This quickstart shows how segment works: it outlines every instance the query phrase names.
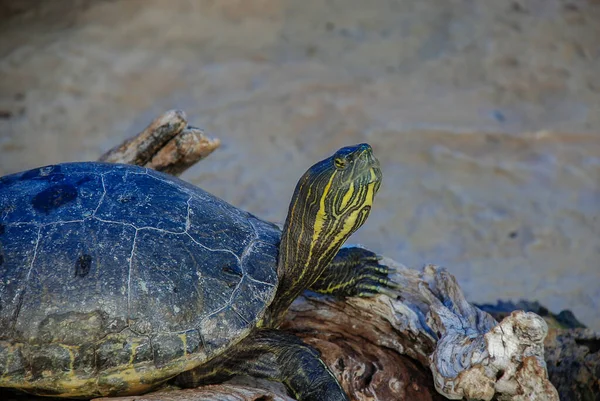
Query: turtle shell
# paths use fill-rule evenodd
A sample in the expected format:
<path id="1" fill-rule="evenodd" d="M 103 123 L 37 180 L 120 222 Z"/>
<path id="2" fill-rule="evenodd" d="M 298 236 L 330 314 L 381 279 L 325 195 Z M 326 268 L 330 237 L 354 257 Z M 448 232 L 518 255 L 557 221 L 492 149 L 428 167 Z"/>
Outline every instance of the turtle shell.
<path id="1" fill-rule="evenodd" d="M 0 178 L 0 387 L 15 387 L 35 393 L 49 395 L 84 396 L 137 393 L 210 359 L 245 337 L 257 324 L 274 295 L 277 284 L 276 266 L 280 233 L 279 229 L 182 180 L 148 169 L 135 166 L 85 162 L 54 165 Z"/>

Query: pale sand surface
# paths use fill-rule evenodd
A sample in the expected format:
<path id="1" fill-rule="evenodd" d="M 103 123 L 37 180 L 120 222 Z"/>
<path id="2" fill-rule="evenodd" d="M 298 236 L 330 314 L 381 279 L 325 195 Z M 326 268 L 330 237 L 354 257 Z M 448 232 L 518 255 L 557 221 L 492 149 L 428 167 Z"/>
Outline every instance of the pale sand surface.
<path id="1" fill-rule="evenodd" d="M 470 299 L 477 302 L 525 298 L 539 301 L 555 312 L 568 307 L 587 325 L 600 330 L 600 39 L 600 1 L 577 1 L 569 5 L 557 0 L 499 1 L 478 2 L 439 0 L 372 1 L 272 0 L 172 1 L 151 0 L 99 1 L 25 2 L 22 9 L 2 3 L 0 25 L 0 175 L 50 163 L 94 159 L 167 109 L 184 108 L 191 122 L 222 138 L 223 145 L 215 154 L 186 173 L 184 178 L 265 219 L 283 221 L 296 180 L 309 165 L 347 144 L 369 141 L 382 163 L 385 178 L 372 215 L 353 240 L 415 268 L 425 263 L 442 264 L 455 274 Z"/>

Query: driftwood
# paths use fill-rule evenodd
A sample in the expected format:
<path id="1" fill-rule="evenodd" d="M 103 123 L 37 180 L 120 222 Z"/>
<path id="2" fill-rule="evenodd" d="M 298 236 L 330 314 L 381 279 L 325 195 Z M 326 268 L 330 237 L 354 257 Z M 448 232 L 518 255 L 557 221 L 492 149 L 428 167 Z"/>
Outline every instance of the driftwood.
<path id="1" fill-rule="evenodd" d="M 179 175 L 188 168 L 214 151 L 220 144 L 220 140 L 207 137 L 202 130 L 188 126 L 185 113 L 178 110 L 171 110 L 156 119 L 141 133 L 110 150 L 100 157 L 99 161 L 114 163 L 134 164 L 147 167 L 170 174 Z"/>
<path id="2" fill-rule="evenodd" d="M 390 277 L 402 286 L 396 300 L 383 295 L 373 299 L 349 299 L 342 302 L 311 295 L 306 295 L 294 304 L 284 327 L 297 333 L 321 351 L 325 360 L 342 381 L 344 387 L 356 400 L 379 400 L 416 399 L 418 392 L 410 395 L 411 370 L 399 376 L 392 366 L 373 364 L 368 375 L 356 376 L 351 372 L 369 370 L 369 362 L 390 359 L 394 354 L 403 355 L 431 369 L 436 389 L 447 398 L 456 399 L 466 398 L 488 400 L 495 396 L 502 400 L 538 399 L 557 400 L 556 391 L 547 379 L 543 357 L 543 342 L 547 327 L 543 319 L 532 313 L 516 312 L 497 325 L 493 318 L 467 302 L 453 277 L 443 269 L 432 265 L 425 266 L 421 272 L 409 269 L 385 257 L 383 262 L 397 271 Z M 343 347 L 349 344 L 360 351 L 367 344 L 377 349 L 348 361 Z M 332 357 L 329 342 L 338 342 L 337 353 Z M 383 375 L 377 382 L 364 380 L 366 376 Z M 390 391 L 389 382 L 398 382 L 397 391 Z M 385 374 L 391 368 L 391 374 Z"/>
<path id="3" fill-rule="evenodd" d="M 168 391 L 160 391 L 139 396 L 135 396 L 111 398 L 102 398 L 97 400 L 110 401 L 202 401 L 213 401 L 217 400 L 222 401 L 295 401 L 286 395 L 275 393 L 271 390 L 258 388 L 239 384 L 224 384 L 222 385 L 209 385 L 195 389 L 191 389 Z"/>
<path id="4" fill-rule="evenodd" d="M 537 302 L 523 301 L 516 303 L 499 301 L 496 305 L 489 304 L 481 305 L 480 308 L 492 314 L 496 319 L 501 320 L 516 309 L 531 311 L 543 317 L 549 325 L 549 331 L 544 343 L 545 349 L 545 358 L 550 379 L 558 391 L 560 399 L 564 401 L 587 401 L 600 400 L 600 334 L 587 328 L 568 310 L 564 310 L 557 314 L 551 312 Z"/>
<path id="5" fill-rule="evenodd" d="M 282 328 L 295 333 L 320 351 L 324 359 L 353 400 L 422 400 L 443 399 L 440 394 L 450 399 L 499 400 L 558 400 L 557 391 L 549 381 L 544 358 L 544 342 L 549 328 L 543 318 L 531 312 L 515 311 L 498 323 L 492 316 L 467 302 L 454 277 L 444 269 L 431 265 L 426 266 L 420 271 L 409 269 L 390 259 L 383 258 L 381 262 L 395 269 L 390 278 L 401 285 L 395 297 L 383 295 L 368 299 L 358 298 L 339 300 L 307 292 L 292 305 Z M 215 149 L 219 142 L 200 135 L 201 151 L 171 152 L 173 148 L 181 149 L 181 145 L 168 145 L 188 131 L 184 113 L 171 110 L 157 119 L 139 135 L 107 153 L 100 159 L 105 161 L 138 164 L 177 174 Z M 211 400 L 274 400 L 287 399 L 282 390 L 275 390 L 257 380 L 252 393 L 246 385 L 231 383 L 192 390 L 181 390 L 137 397 L 122 397 L 132 399 Z"/>

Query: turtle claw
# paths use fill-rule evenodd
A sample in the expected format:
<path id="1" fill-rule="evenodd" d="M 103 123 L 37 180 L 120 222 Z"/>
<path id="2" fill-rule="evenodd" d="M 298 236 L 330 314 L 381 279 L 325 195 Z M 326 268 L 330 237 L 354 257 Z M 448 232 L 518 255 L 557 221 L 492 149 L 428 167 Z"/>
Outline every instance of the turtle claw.
<path id="1" fill-rule="evenodd" d="M 356 295 L 360 297 L 372 297 L 381 294 L 387 295 L 391 298 L 398 298 L 398 290 L 402 287 L 387 277 L 384 278 L 380 276 L 363 276 L 365 277 L 360 277 L 355 286 L 357 293 Z"/>
<path id="2" fill-rule="evenodd" d="M 391 290 L 384 287 L 373 287 L 369 288 L 362 289 L 362 291 L 355 296 L 362 298 L 370 298 L 382 294 L 380 295 L 385 295 L 393 299 L 395 299 L 399 296 L 396 292 L 392 291 Z"/>
<path id="3" fill-rule="evenodd" d="M 365 297 L 372 297 L 380 294 L 384 294 L 395 299 L 398 295 L 397 291 L 401 288 L 399 285 L 390 279 L 390 275 L 395 273 L 396 269 L 380 263 L 382 257 L 371 251 L 361 248 L 350 248 L 353 253 L 351 260 L 354 262 L 353 271 L 353 284 L 349 292 L 354 296 Z"/>
<path id="4" fill-rule="evenodd" d="M 383 259 L 373 252 L 359 247 L 349 247 L 341 249 L 336 257 L 323 274 L 310 288 L 311 290 L 329 295 L 342 296 L 372 297 L 379 294 L 383 294 L 396 299 L 399 286 L 390 277 L 396 270 L 379 262 Z"/>

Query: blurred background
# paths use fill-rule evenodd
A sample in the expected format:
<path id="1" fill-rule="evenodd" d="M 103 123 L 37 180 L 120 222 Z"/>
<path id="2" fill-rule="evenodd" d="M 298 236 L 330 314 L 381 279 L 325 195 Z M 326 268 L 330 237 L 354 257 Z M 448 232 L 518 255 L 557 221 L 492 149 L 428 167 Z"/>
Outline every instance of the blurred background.
<path id="1" fill-rule="evenodd" d="M 385 179 L 370 218 L 352 240 L 416 269 L 429 262 L 446 266 L 458 279 L 468 298 L 475 302 L 527 299 L 539 301 L 555 312 L 570 308 L 583 323 L 600 330 L 600 7 L 600 1 L 517 0 L 513 1 L 431 0 L 190 0 L 0 1 L 0 175 L 62 161 L 91 160 L 141 129 L 162 112 L 176 107 L 185 110 L 191 123 L 222 139 L 222 147 L 182 177 L 263 218 L 283 222 L 295 183 L 308 166 L 347 144 L 370 142 L 382 164 Z"/>

